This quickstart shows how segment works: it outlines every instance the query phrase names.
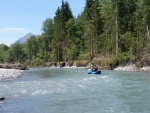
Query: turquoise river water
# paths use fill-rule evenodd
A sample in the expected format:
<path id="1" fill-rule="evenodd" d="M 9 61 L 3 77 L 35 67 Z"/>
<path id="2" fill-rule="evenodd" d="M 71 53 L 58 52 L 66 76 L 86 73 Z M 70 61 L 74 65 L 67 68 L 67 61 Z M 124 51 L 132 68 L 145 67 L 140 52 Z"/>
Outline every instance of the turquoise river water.
<path id="1" fill-rule="evenodd" d="M 148 73 L 129 72 L 113 71 L 108 71 L 102 70 L 102 74 L 98 75 L 93 75 L 87 74 L 87 70 L 83 69 L 49 68 L 36 68 L 25 71 L 20 79 L 5 81 L 0 81 L 0 96 L 5 96 L 5 100 L 0 102 L 0 113 L 150 113 L 150 74 Z"/>

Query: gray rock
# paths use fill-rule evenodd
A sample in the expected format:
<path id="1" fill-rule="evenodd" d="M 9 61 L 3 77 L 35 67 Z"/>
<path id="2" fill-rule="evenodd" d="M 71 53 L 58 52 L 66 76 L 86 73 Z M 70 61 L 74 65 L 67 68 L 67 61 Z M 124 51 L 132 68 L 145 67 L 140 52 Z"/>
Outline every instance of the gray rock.
<path id="1" fill-rule="evenodd" d="M 0 101 L 6 100 L 5 99 L 4 95 L 3 97 L 0 97 Z"/>

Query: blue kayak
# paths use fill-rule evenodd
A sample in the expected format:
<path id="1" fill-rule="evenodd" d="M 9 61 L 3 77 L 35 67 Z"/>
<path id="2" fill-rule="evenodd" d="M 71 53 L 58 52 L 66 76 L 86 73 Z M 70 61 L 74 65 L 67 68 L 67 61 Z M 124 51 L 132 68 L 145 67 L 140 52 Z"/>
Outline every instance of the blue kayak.
<path id="1" fill-rule="evenodd" d="M 94 71 L 88 70 L 88 74 L 101 74 L 101 71 L 100 70 L 96 71 Z"/>

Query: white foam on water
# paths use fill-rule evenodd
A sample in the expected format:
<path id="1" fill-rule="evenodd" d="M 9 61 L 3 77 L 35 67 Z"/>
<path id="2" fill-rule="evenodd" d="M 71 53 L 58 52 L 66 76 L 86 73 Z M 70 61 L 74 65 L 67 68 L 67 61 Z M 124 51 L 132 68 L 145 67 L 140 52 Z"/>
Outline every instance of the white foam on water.
<path id="1" fill-rule="evenodd" d="M 104 79 L 108 78 L 108 76 L 101 76 L 100 78 Z"/>
<path id="2" fill-rule="evenodd" d="M 0 87 L 3 88 L 7 88 L 8 89 L 9 88 L 8 85 L 0 84 Z"/>
<path id="3" fill-rule="evenodd" d="M 94 77 L 90 77 L 82 79 L 85 81 L 96 80 L 98 78 Z"/>
<path id="4" fill-rule="evenodd" d="M 86 87 L 85 85 L 79 85 L 77 86 L 83 89 L 87 88 Z"/>
<path id="5" fill-rule="evenodd" d="M 18 94 L 14 94 L 14 97 L 20 97 L 20 95 Z"/>
<path id="6" fill-rule="evenodd" d="M 23 90 L 22 88 L 21 93 L 26 94 L 27 91 L 24 89 Z"/>
<path id="7" fill-rule="evenodd" d="M 0 104 L 4 103 L 4 101 L 0 101 Z"/>
<path id="8" fill-rule="evenodd" d="M 58 85 L 60 88 L 64 88 L 65 87 L 63 83 L 58 83 Z"/>
<path id="9" fill-rule="evenodd" d="M 27 90 L 23 89 L 19 90 L 14 91 L 14 90 L 10 92 L 10 97 L 15 98 L 19 98 L 27 95 L 28 91 L 27 93 Z"/>
<path id="10" fill-rule="evenodd" d="M 48 93 L 48 91 L 46 90 L 38 90 L 36 91 L 31 94 L 32 96 L 39 95 L 44 95 Z"/>

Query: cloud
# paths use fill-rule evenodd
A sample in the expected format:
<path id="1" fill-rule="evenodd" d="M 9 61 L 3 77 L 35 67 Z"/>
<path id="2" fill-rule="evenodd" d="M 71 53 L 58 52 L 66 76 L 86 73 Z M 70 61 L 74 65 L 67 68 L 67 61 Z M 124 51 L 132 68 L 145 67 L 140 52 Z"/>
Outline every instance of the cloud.
<path id="1" fill-rule="evenodd" d="M 0 32 L 12 33 L 16 32 L 14 33 L 19 32 L 24 32 L 28 31 L 27 28 L 0 28 Z"/>

